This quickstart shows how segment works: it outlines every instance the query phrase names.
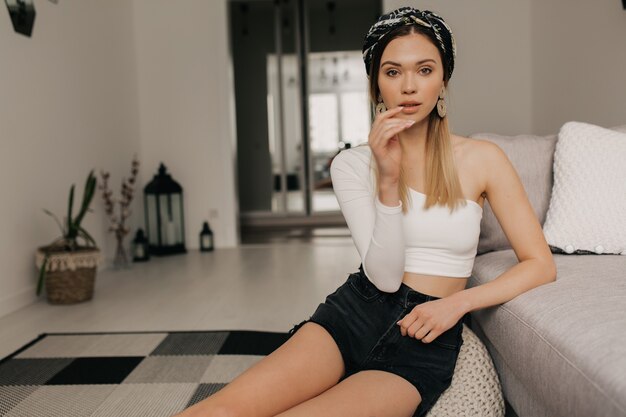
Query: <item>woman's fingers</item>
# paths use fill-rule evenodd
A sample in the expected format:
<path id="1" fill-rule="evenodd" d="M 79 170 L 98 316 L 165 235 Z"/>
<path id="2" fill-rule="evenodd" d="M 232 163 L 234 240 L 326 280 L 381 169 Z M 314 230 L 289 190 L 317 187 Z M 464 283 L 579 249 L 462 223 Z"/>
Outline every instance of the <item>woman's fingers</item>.
<path id="1" fill-rule="evenodd" d="M 386 111 L 381 113 L 377 113 L 374 119 L 373 125 L 372 126 L 372 130 L 374 130 L 386 120 L 389 119 L 393 118 L 393 116 L 397 114 L 402 110 L 402 106 L 398 106 L 398 107 L 386 110 Z"/>
<path id="2" fill-rule="evenodd" d="M 399 122 L 387 125 L 383 128 L 383 133 L 382 137 L 385 138 L 390 139 L 386 136 L 391 132 L 394 132 L 394 134 L 409 127 L 413 124 L 411 121 L 401 121 L 403 122 Z"/>
<path id="3" fill-rule="evenodd" d="M 379 113 L 376 115 L 375 120 L 380 120 L 392 117 L 395 114 L 399 113 L 403 108 L 402 106 L 397 106 L 397 107 L 390 109 L 386 110 L 385 112 Z"/>
<path id="4" fill-rule="evenodd" d="M 401 147 L 397 140 L 392 139 L 397 138 L 397 134 L 413 124 L 412 121 L 395 117 L 403 108 L 399 106 L 377 114 L 369 135 L 368 141 L 380 170 L 379 174 L 384 177 L 393 178 L 398 178 L 399 174 L 399 166 L 401 159 Z"/>
<path id="5" fill-rule="evenodd" d="M 373 143 L 371 143 L 374 147 L 386 145 L 388 141 L 392 139 L 396 134 L 409 127 L 413 124 L 404 120 L 398 121 L 390 122 L 380 127 L 378 134 L 374 138 Z"/>
<path id="6" fill-rule="evenodd" d="M 416 338 L 416 337 L 419 332 L 421 337 L 419 337 L 419 338 L 423 337 L 423 333 L 425 333 L 425 323 L 421 320 L 417 319 L 407 327 L 404 331 L 404 335 L 407 335 L 411 337 Z"/>
<path id="7" fill-rule="evenodd" d="M 403 107 L 399 106 L 398 107 L 390 109 L 382 113 L 378 113 L 375 117 L 372 127 L 373 132 L 374 131 L 378 129 L 377 128 L 384 124 L 385 120 L 392 119 L 394 115 L 398 114 L 402 109 L 402 108 Z"/>
<path id="8" fill-rule="evenodd" d="M 398 127 L 399 128 L 407 127 L 407 123 L 413 122 L 405 119 L 389 119 L 380 124 L 375 128 L 372 129 L 372 136 L 374 140 L 379 142 L 382 139 L 384 139 L 384 132 L 389 130 L 389 129 Z"/>
<path id="9" fill-rule="evenodd" d="M 432 330 L 428 330 L 425 325 L 417 325 L 416 321 L 412 326 L 407 329 L 407 334 L 412 335 L 411 337 L 421 340 Z"/>

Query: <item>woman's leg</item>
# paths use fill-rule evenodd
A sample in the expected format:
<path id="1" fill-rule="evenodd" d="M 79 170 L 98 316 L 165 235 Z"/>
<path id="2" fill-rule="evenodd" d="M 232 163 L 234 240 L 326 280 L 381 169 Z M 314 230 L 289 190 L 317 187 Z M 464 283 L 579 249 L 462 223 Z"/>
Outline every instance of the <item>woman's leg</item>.
<path id="1" fill-rule="evenodd" d="M 341 353 L 335 341 L 325 328 L 314 322 L 308 322 L 303 325 L 281 346 L 248 369 L 220 390 L 204 400 L 188 408 L 174 417 L 201 417 L 223 416 L 270 417 L 318 395 L 337 383 L 345 373 L 345 367 Z"/>
<path id="2" fill-rule="evenodd" d="M 321 394 L 290 409 L 275 417 L 306 417 L 313 416 L 336 417 L 366 416 L 385 417 L 411 417 L 421 402 L 421 396 L 415 386 L 405 379 L 395 374 L 377 370 L 366 370 L 355 373 Z"/>

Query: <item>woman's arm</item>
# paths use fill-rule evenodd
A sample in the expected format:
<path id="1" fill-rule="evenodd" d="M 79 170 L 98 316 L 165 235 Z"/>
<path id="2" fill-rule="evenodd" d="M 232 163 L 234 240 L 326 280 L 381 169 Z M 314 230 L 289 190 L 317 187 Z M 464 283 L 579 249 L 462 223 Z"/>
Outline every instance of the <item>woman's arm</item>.
<path id="1" fill-rule="evenodd" d="M 334 191 L 363 265 L 364 272 L 377 288 L 386 292 L 396 292 L 400 286 L 404 272 L 405 248 L 402 215 L 402 204 L 399 200 L 397 185 L 389 184 L 380 184 L 380 194 L 374 198 L 371 191 L 372 187 L 369 183 L 369 157 L 362 151 L 352 148 L 342 152 L 333 159 L 330 170 Z"/>
<path id="2" fill-rule="evenodd" d="M 482 141 L 481 157 L 486 171 L 485 189 L 489 203 L 494 213 L 520 262 L 490 282 L 458 292 L 450 296 L 461 304 L 467 312 L 504 303 L 533 288 L 556 280 L 557 272 L 553 257 L 543 234 L 542 228 L 529 201 L 522 183 L 516 171 L 503 150 L 492 142 Z"/>
<path id="3" fill-rule="evenodd" d="M 541 285 L 555 281 L 554 265 L 539 259 L 527 259 L 515 265 L 492 281 L 481 285 L 463 290 L 453 294 L 449 298 L 456 301 L 463 306 L 463 312 L 466 313 L 506 302 L 529 290 Z"/>

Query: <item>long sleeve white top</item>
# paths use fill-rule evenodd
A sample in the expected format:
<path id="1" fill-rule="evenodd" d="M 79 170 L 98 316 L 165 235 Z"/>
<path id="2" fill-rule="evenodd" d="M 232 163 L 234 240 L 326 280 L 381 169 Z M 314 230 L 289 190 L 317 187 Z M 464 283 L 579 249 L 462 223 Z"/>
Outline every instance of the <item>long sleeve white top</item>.
<path id="1" fill-rule="evenodd" d="M 364 272 L 373 284 L 380 290 L 386 292 L 396 292 L 399 288 L 403 278 L 405 263 L 405 246 L 403 224 L 402 202 L 398 201 L 398 206 L 385 206 L 375 192 L 375 174 L 370 167 L 371 150 L 365 146 L 359 146 L 340 152 L 332 161 L 330 171 L 334 192 L 362 262 Z"/>
<path id="2" fill-rule="evenodd" d="M 483 209 L 476 201 L 470 200 L 452 213 L 447 206 L 434 206 L 424 210 L 425 195 L 409 188 L 411 205 L 405 215 L 402 211 L 402 202 L 398 201 L 398 206 L 387 206 L 382 203 L 375 191 L 375 173 L 370 167 L 371 149 L 367 146 L 358 146 L 341 152 L 333 159 L 330 169 L 334 191 L 362 262 L 364 272 L 377 288 L 386 292 L 394 292 L 399 289 L 405 272 L 442 276 L 453 278 L 466 278 L 470 276 L 477 251 Z"/>

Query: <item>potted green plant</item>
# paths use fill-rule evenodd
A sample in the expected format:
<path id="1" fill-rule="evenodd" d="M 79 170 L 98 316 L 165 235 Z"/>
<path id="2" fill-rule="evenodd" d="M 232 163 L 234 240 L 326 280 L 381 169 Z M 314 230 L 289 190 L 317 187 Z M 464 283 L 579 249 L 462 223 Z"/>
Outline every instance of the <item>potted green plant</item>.
<path id="1" fill-rule="evenodd" d="M 68 209 L 68 214 L 63 225 L 54 214 L 44 208 L 44 212 L 55 219 L 61 230 L 62 236 L 50 244 L 37 249 L 36 258 L 36 265 L 39 270 L 39 278 L 37 288 L 37 295 L 39 295 L 45 282 L 48 302 L 52 304 L 72 304 L 92 299 L 97 266 L 101 261 L 100 251 L 92 237 L 81 225 L 82 220 L 89 209 L 96 187 L 96 179 L 92 170 L 89 174 L 85 184 L 82 202 L 80 209 L 76 216 L 73 215 L 74 183 L 70 188 Z M 82 238 L 85 244 L 80 246 L 77 238 Z"/>

